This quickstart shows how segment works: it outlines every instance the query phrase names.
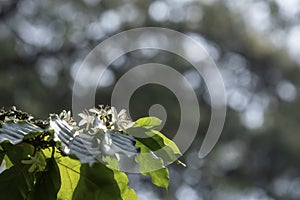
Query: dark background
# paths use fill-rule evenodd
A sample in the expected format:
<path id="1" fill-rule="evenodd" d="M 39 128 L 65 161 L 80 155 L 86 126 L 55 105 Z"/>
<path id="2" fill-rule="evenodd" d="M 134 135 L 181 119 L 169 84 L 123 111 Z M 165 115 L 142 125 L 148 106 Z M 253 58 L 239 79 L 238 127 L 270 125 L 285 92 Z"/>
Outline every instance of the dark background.
<path id="1" fill-rule="evenodd" d="M 97 102 L 110 105 L 111 92 L 117 80 L 131 67 L 153 61 L 175 67 L 191 80 L 199 99 L 201 110 L 201 117 L 199 133 L 193 144 L 181 159 L 187 164 L 186 168 L 174 164 L 170 166 L 170 188 L 167 193 L 162 189 L 151 186 L 149 179 L 136 175 L 131 175 L 131 184 L 136 190 L 140 199 L 187 199 L 191 200 L 212 199 L 228 200 L 237 199 L 300 199 L 300 162 L 299 155 L 300 145 L 299 124 L 300 48 L 300 2 L 296 0 L 270 0 L 266 1 L 252 0 L 233 1 L 225 0 L 176 0 L 172 1 L 126 0 L 121 1 L 113 0 L 0 0 L 0 106 L 7 108 L 14 105 L 18 108 L 33 114 L 36 118 L 46 118 L 49 113 L 57 113 L 64 109 L 72 109 L 72 88 L 76 72 L 82 61 L 95 46 L 105 39 L 122 31 L 138 27 L 153 26 L 169 28 L 188 34 L 204 45 L 218 66 L 224 79 L 227 94 L 228 110 L 225 126 L 220 139 L 213 151 L 204 159 L 200 160 L 197 155 L 198 148 L 207 129 L 210 116 L 210 110 L 205 83 L 187 62 L 168 52 L 149 53 L 150 57 L 140 52 L 132 52 L 118 59 L 110 68 L 110 77 L 104 85 L 98 87 L 96 98 Z M 157 85 L 146 85 L 137 90 L 131 99 L 130 112 L 134 118 L 147 115 L 152 104 L 160 103 L 165 106 L 168 116 L 163 132 L 171 138 L 177 129 L 180 118 L 180 109 L 175 97 L 168 89 Z"/>

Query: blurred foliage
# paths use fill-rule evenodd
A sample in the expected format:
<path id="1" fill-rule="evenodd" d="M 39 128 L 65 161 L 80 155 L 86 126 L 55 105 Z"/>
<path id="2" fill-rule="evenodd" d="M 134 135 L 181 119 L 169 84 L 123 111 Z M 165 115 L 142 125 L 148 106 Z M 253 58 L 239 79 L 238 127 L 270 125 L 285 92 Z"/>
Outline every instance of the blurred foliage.
<path id="1" fill-rule="evenodd" d="M 188 195 L 190 199 L 300 199 L 300 161 L 298 157 L 300 145 L 298 106 L 300 102 L 299 96 L 300 34 L 300 10 L 299 1 L 295 0 L 282 1 L 278 0 L 245 0 L 241 1 L 217 0 L 181 0 L 154 1 L 78 0 L 74 1 L 48 0 L 2 0 L 0 4 L 0 98 L 1 106 L 8 107 L 14 105 L 39 117 L 43 117 L 61 110 L 71 108 L 71 93 L 76 71 L 88 52 L 105 39 L 121 31 L 144 26 L 156 26 L 170 28 L 188 34 L 204 45 L 218 66 L 224 79 L 227 94 L 228 106 L 227 120 L 220 140 L 209 156 L 202 160 L 198 159 L 197 152 L 208 126 L 210 115 L 209 99 L 204 81 L 197 77 L 189 64 L 176 56 L 165 52 L 145 54 L 138 52 L 131 52 L 119 58 L 109 68 L 113 75 L 110 83 L 98 88 L 96 97 L 97 103 L 110 104 L 110 96 L 115 82 L 128 70 L 133 66 L 153 61 L 174 67 L 191 79 L 195 80 L 195 86 L 201 107 L 201 117 L 199 133 L 192 146 L 183 157 L 189 167 L 185 169 L 173 165 L 170 171 L 171 182 L 168 195 L 159 189 L 150 187 L 149 180 L 132 175 L 132 187 L 137 190 L 140 199 L 183 199 Z M 170 137 L 176 132 L 180 118 L 180 109 L 174 95 L 164 87 L 148 85 L 138 89 L 133 96 L 130 107 L 133 118 L 146 116 L 152 104 L 160 103 L 166 107 L 168 117 L 163 130 Z"/>

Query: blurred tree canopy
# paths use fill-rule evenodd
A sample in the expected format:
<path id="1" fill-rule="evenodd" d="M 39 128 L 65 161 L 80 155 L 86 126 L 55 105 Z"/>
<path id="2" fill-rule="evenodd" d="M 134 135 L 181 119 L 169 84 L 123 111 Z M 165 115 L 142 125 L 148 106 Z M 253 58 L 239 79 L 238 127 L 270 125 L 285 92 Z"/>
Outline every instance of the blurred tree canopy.
<path id="1" fill-rule="evenodd" d="M 243 0 L 239 1 L 219 0 L 187 0 L 145 1 L 89 0 L 64 1 L 58 0 L 0 0 L 0 106 L 9 107 L 13 105 L 38 117 L 45 117 L 50 113 L 56 113 L 63 109 L 71 109 L 73 81 L 80 64 L 90 51 L 103 40 L 117 33 L 134 28 L 151 26 L 170 28 L 189 35 L 205 47 L 220 69 L 226 88 L 228 107 L 226 122 L 221 138 L 212 152 L 203 160 L 198 159 L 197 152 L 208 126 L 210 115 L 209 96 L 203 79 L 193 70 L 189 63 L 168 52 L 158 52 L 154 50 L 131 52 L 121 57 L 111 64 L 108 72 L 109 78 L 98 88 L 96 97 L 97 103 L 110 104 L 111 92 L 118 79 L 133 66 L 153 61 L 175 67 L 191 81 L 201 103 L 201 117 L 199 133 L 193 144 L 183 158 L 189 167 L 184 169 L 173 165 L 170 172 L 171 181 L 169 194 L 150 186 L 149 180 L 133 175 L 131 177 L 131 184 L 137 191 L 140 199 L 185 199 L 187 195 L 193 199 L 300 199 L 300 165 L 299 154 L 300 146 L 299 123 L 300 115 L 297 111 L 300 104 L 299 94 L 300 40 L 300 2 L 296 0 L 281 1 L 277 0 Z M 171 137 L 178 127 L 180 119 L 179 106 L 173 94 L 165 88 L 157 85 L 148 85 L 138 89 L 132 98 L 130 111 L 133 117 L 146 116 L 151 105 L 158 103 L 166 106 L 168 117 L 163 131 Z"/>

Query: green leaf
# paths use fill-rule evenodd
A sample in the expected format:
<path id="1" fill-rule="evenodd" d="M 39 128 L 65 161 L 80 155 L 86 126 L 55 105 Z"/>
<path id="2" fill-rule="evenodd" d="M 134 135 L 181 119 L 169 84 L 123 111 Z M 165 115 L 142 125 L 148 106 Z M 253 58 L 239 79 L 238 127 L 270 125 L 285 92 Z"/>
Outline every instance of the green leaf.
<path id="1" fill-rule="evenodd" d="M 128 187 L 129 180 L 128 179 L 127 175 L 125 173 L 117 171 L 114 171 L 114 179 L 116 180 L 121 193 L 121 196 L 123 200 L 138 200 L 138 198 L 135 191 L 132 188 Z"/>
<path id="2" fill-rule="evenodd" d="M 61 186 L 61 179 L 59 171 L 59 168 L 54 158 L 51 158 L 47 159 L 47 165 L 46 170 L 42 172 L 40 178 L 39 176 L 35 185 L 35 190 L 33 195 L 35 200 L 36 199 L 51 200 L 56 200 L 57 198 L 57 194 Z"/>
<path id="3" fill-rule="evenodd" d="M 158 118 L 154 117 L 144 117 L 139 119 L 135 122 L 135 126 L 143 127 L 144 128 L 148 129 L 152 129 L 157 127 L 160 126 L 162 121 Z"/>
<path id="4" fill-rule="evenodd" d="M 109 167 L 111 169 L 115 169 L 119 170 L 120 169 L 119 164 L 119 162 L 117 158 L 116 157 L 106 156 L 105 155 L 105 160 L 107 163 L 107 167 Z"/>
<path id="5" fill-rule="evenodd" d="M 5 154 L 5 152 L 1 150 L 0 151 L 0 166 L 4 158 Z"/>
<path id="6" fill-rule="evenodd" d="M 166 146 L 170 147 L 174 153 L 174 154 L 178 155 L 182 155 L 181 151 L 179 149 L 175 143 L 160 132 L 156 130 L 151 130 L 155 135 L 154 137 L 156 141 L 160 144 L 162 144 L 163 141 L 163 145 Z"/>
<path id="7" fill-rule="evenodd" d="M 23 196 L 23 200 L 32 190 L 33 192 L 34 182 L 34 178 L 33 174 L 28 172 L 30 165 L 26 165 L 22 164 L 22 160 L 24 160 L 28 159 L 28 156 L 33 154 L 34 149 L 32 145 L 27 144 L 23 143 L 15 145 L 14 145 L 7 143 L 2 143 L 1 146 L 4 150 L 7 156 L 13 165 L 13 166 L 3 172 L 1 175 L 5 172 L 5 175 L 4 180 L 8 179 L 12 180 L 10 181 L 15 183 L 18 190 L 19 191 L 15 193 L 19 193 Z M 11 179 L 7 177 L 5 177 L 11 175 L 11 173 L 16 172 L 17 170 L 17 173 L 13 176 L 11 176 Z M 4 189 L 3 193 L 8 193 L 13 189 L 5 191 Z M 5 184 L 9 185 L 8 182 L 2 182 L 0 183 L 4 185 Z M 1 182 L 3 179 L 1 178 L 0 178 Z M 4 198 L 0 198 L 1 199 L 6 199 Z M 0 185 L 1 189 L 2 185 Z M 7 194 L 2 194 L 5 195 Z"/>
<path id="8" fill-rule="evenodd" d="M 176 145 L 172 140 L 170 140 L 161 133 L 157 131 L 153 130 L 146 129 L 142 127 L 132 127 L 134 128 L 127 129 L 127 133 L 135 137 L 137 141 L 141 142 L 143 144 L 152 151 L 159 157 L 161 157 L 166 164 L 172 163 L 173 162 L 177 160 L 177 156 L 181 155 L 180 151 Z"/>
<path id="9" fill-rule="evenodd" d="M 168 190 L 169 180 L 169 174 L 168 170 L 164 165 L 163 160 L 160 158 L 155 156 L 146 146 L 139 142 L 137 142 L 137 146 L 141 147 L 141 152 L 137 158 L 136 159 L 140 166 L 140 170 L 143 175 L 147 175 L 151 177 L 151 180 L 154 185 L 165 188 L 167 190 Z"/>
<path id="10" fill-rule="evenodd" d="M 29 193 L 29 190 L 26 179 L 21 171 L 19 171 L 17 167 L 15 166 L 14 166 L 4 171 L 0 174 L 0 199 L 10 200 L 21 199 L 26 199 Z"/>
<path id="11" fill-rule="evenodd" d="M 74 200 L 88 199 L 99 200 L 105 199 L 106 200 L 117 200 L 121 199 L 126 200 L 134 200 L 138 198 L 135 193 L 132 189 L 128 187 L 128 179 L 125 173 L 117 171 L 112 170 L 108 168 L 104 165 L 100 163 L 96 163 L 91 166 L 85 164 L 81 166 L 81 176 L 73 196 Z"/>
<path id="12" fill-rule="evenodd" d="M 146 173 L 143 175 L 147 175 L 151 177 L 151 180 L 154 185 L 165 188 L 167 190 L 168 190 L 169 182 L 169 173 L 167 168 L 164 168 L 154 171 Z"/>
<path id="13" fill-rule="evenodd" d="M 58 193 L 58 199 L 65 200 L 70 200 L 72 199 L 72 195 L 75 189 L 80 177 L 80 167 L 81 165 L 79 161 L 74 159 L 68 158 L 70 157 L 64 156 L 66 157 L 61 157 L 57 159 L 56 158 L 59 169 L 61 177 L 61 187 Z"/>
<path id="14" fill-rule="evenodd" d="M 5 164 L 6 169 L 8 169 L 13 166 L 12 162 L 10 160 L 7 155 L 4 156 Z"/>

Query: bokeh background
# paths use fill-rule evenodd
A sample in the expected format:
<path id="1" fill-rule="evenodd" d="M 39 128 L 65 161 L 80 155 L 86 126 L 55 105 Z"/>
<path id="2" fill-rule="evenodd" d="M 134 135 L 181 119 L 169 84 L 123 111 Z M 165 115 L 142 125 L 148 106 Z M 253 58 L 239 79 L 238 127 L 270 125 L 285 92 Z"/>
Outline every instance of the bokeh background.
<path id="1" fill-rule="evenodd" d="M 148 178 L 138 175 L 130 175 L 131 185 L 137 192 L 141 200 L 152 199 L 204 200 L 277 199 L 293 200 L 300 199 L 300 132 L 299 92 L 300 80 L 300 0 L 243 0 L 237 1 L 223 0 L 169 0 L 165 1 L 133 0 L 0 0 L 0 106 L 8 108 L 14 105 L 18 108 L 33 114 L 36 118 L 46 118 L 49 113 L 57 113 L 64 109 L 72 109 L 72 89 L 76 73 L 82 61 L 95 46 L 107 38 L 122 31 L 134 28 L 152 26 L 170 28 L 189 35 L 205 47 L 218 66 L 223 77 L 227 93 L 228 109 L 225 126 L 220 139 L 213 151 L 205 159 L 199 159 L 197 155 L 201 143 L 208 126 L 210 117 L 210 104 L 205 82 L 186 61 L 171 53 L 152 50 L 136 51 L 125 55 L 116 60 L 108 69 L 104 78 L 97 88 L 96 102 L 103 104 L 110 104 L 111 93 L 115 84 L 124 73 L 136 65 L 154 61 L 174 67 L 189 79 L 198 96 L 201 112 L 200 128 L 193 144 L 181 159 L 187 164 L 186 168 L 174 164 L 170 166 L 170 188 L 168 192 L 153 186 Z M 158 103 L 165 105 L 168 116 L 163 132 L 172 138 L 177 129 L 180 118 L 180 108 L 173 93 L 160 85 L 145 85 L 137 90 L 131 100 L 130 112 L 133 118 L 146 116 L 151 105 Z M 182 50 L 194 57 L 193 52 L 182 44 Z M 90 80 L 83 80 L 87 85 Z"/>

